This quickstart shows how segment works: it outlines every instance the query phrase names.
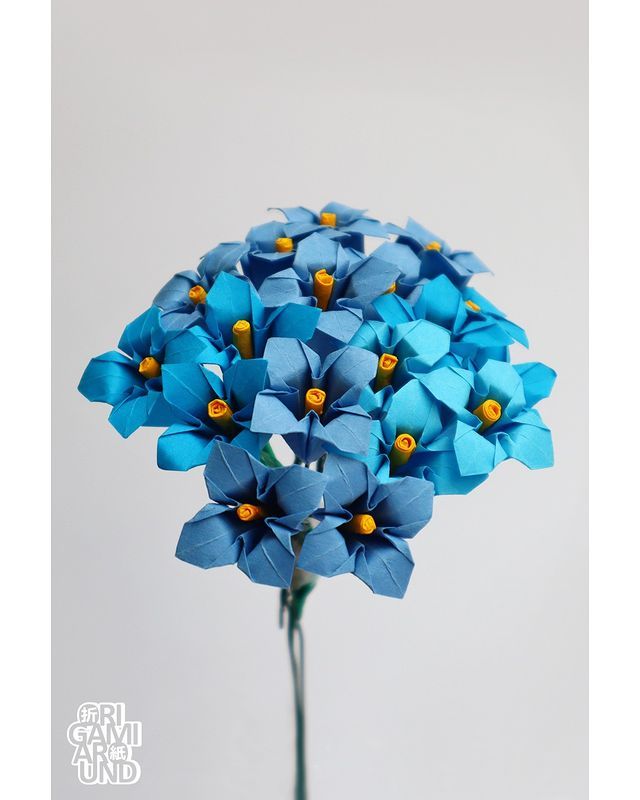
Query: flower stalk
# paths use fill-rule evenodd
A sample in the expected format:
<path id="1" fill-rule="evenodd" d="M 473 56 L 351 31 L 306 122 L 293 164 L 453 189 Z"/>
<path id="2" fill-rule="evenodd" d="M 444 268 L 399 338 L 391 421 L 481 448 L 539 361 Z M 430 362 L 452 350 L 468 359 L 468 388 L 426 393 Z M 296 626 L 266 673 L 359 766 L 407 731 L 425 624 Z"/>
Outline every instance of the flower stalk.
<path id="1" fill-rule="evenodd" d="M 296 568 L 290 588 L 281 590 L 280 597 L 280 626 L 284 627 L 286 617 L 287 642 L 292 676 L 294 697 L 295 741 L 295 777 L 294 800 L 307 800 L 306 755 L 305 706 L 304 645 L 304 641 L 301 620 L 305 601 L 317 582 L 314 575 Z"/>

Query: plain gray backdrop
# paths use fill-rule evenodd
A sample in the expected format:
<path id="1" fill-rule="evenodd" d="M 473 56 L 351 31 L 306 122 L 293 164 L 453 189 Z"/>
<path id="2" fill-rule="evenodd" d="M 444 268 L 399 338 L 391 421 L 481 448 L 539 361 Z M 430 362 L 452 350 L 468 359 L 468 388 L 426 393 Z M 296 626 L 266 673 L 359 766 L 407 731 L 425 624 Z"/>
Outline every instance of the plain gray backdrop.
<path id="1" fill-rule="evenodd" d="M 87 403 L 75 390 L 87 359 L 115 346 L 124 325 L 148 307 L 158 287 L 220 241 L 242 238 L 250 226 L 268 220 L 267 206 L 301 204 L 316 208 L 333 199 L 369 210 L 373 216 L 402 223 L 410 214 L 457 246 L 474 249 L 495 271 L 474 284 L 527 330 L 533 347 L 514 358 L 548 362 L 560 373 L 553 396 L 539 407 L 554 433 L 557 466 L 537 473 L 508 462 L 469 497 L 437 497 L 432 523 L 413 542 L 416 569 L 404 601 L 375 597 L 351 575 L 319 583 L 306 612 L 311 800 L 426 798 L 433 800 L 585 800 L 587 776 L 586 426 L 587 398 L 586 4 L 582 0 L 417 2 L 216 2 L 212 0 L 54 0 L 54 582 L 53 767 L 55 800 L 91 797 L 285 800 L 291 796 L 292 702 L 285 639 L 277 627 L 277 590 L 251 584 L 235 567 L 203 572 L 173 558 L 180 527 L 207 500 L 200 471 L 167 474 L 155 468 L 155 431 L 143 429 L 124 442 L 106 422 L 108 407 Z M 83 700 L 124 700 L 130 717 L 143 721 L 142 779 L 133 787 L 83 787 L 76 778 L 65 729 Z"/>

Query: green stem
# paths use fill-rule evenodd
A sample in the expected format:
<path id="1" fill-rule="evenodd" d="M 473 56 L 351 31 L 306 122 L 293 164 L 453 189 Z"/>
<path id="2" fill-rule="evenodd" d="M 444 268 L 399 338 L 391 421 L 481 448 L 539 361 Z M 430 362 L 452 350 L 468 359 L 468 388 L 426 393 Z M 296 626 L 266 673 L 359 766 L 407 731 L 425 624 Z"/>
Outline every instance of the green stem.
<path id="1" fill-rule="evenodd" d="M 305 721 L 304 641 L 301 620 L 304 602 L 316 583 L 313 578 L 296 568 L 291 588 L 281 590 L 280 620 L 283 625 L 285 613 L 287 617 L 287 637 L 289 656 L 293 682 L 295 730 L 295 783 L 294 800 L 307 800 Z"/>
<path id="2" fill-rule="evenodd" d="M 283 465 L 276 456 L 270 443 L 268 442 L 262 450 L 260 459 L 262 463 L 269 467 L 282 467 Z"/>

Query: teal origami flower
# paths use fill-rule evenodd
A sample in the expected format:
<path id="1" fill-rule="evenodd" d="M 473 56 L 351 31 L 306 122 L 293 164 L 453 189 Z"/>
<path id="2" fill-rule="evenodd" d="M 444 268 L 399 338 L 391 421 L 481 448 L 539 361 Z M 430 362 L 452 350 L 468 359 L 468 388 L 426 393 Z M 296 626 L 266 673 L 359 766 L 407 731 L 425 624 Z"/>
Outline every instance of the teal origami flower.
<path id="1" fill-rule="evenodd" d="M 118 345 L 122 352 L 110 351 L 91 359 L 82 376 L 78 389 L 88 400 L 107 403 L 113 407 L 109 417 L 110 422 L 125 439 L 141 426 L 168 426 L 177 419 L 175 412 L 166 401 L 162 392 L 162 375 L 166 365 L 184 362 L 203 362 L 215 360 L 220 352 L 204 331 L 190 330 L 169 332 L 161 325 L 159 308 L 152 307 L 126 326 Z"/>
<path id="2" fill-rule="evenodd" d="M 394 395 L 383 418 L 374 423 L 368 463 L 381 477 L 409 475 L 423 477 L 433 482 L 436 494 L 466 494 L 485 480 L 493 469 L 504 460 L 514 458 L 532 470 L 553 466 L 553 450 L 551 434 L 533 405 L 550 394 L 556 373 L 544 364 L 531 363 L 514 366 L 504 362 L 488 360 L 477 373 L 454 367 L 444 367 L 411 382 Z"/>
<path id="3" fill-rule="evenodd" d="M 361 401 L 374 419 L 366 462 L 374 473 L 382 480 L 408 475 L 419 477 L 426 477 L 419 457 L 442 432 L 449 421 L 455 417 L 455 412 L 442 403 L 420 380 L 413 378 L 396 390 L 379 395 L 378 405 L 364 396 Z"/>
<path id="4" fill-rule="evenodd" d="M 245 243 L 232 242 L 221 244 L 211 250 L 201 258 L 197 271 L 191 270 L 182 271 L 174 275 L 157 294 L 152 303 L 162 311 L 161 319 L 164 329 L 182 329 L 203 322 L 207 294 L 218 275 L 223 271 L 238 275 L 237 264 L 249 248 Z"/>
<path id="5" fill-rule="evenodd" d="M 221 442 L 215 442 L 205 470 L 205 480 L 211 501 L 184 525 L 177 547 L 176 556 L 185 562 L 207 569 L 214 567 L 235 564 L 254 582 L 285 588 L 291 584 L 295 563 L 295 556 L 292 539 L 307 527 L 307 520 L 319 506 L 326 479 L 320 474 L 296 465 L 272 469 L 265 466 L 241 448 Z"/>
<path id="6" fill-rule="evenodd" d="M 218 277 L 206 298 L 205 319 L 206 328 L 220 350 L 233 344 L 244 358 L 260 357 L 269 338 L 274 337 L 293 337 L 306 341 L 314 334 L 320 313 L 320 309 L 285 301 L 277 308 L 268 309 L 261 300 L 254 286 L 245 279 L 224 273 Z"/>
<path id="7" fill-rule="evenodd" d="M 258 458 L 269 437 L 254 433 L 249 428 L 256 396 L 266 385 L 267 360 L 261 359 L 241 359 L 229 353 L 230 348 L 221 353 L 214 365 L 219 367 L 220 376 L 213 370 L 214 364 L 181 363 L 165 365 L 163 372 L 163 395 L 178 418 L 158 439 L 157 463 L 160 468 L 172 470 L 187 470 L 206 463 L 215 440 L 232 442 Z"/>
<path id="8" fill-rule="evenodd" d="M 379 320 L 366 320 L 360 327 L 349 343 L 373 353 L 379 358 L 375 381 L 370 388 L 368 403 L 376 404 L 382 399 L 370 397 L 371 393 L 376 393 L 388 386 L 398 389 L 419 372 L 428 371 L 449 354 L 451 346 L 451 335 L 446 329 L 427 320 L 415 320 L 391 325 Z"/>
<path id="9" fill-rule="evenodd" d="M 425 319 L 446 329 L 451 333 L 451 354 L 457 358 L 459 363 L 479 367 L 488 359 L 509 360 L 508 347 L 515 342 L 529 346 L 525 331 L 507 318 L 505 314 L 472 288 L 466 287 L 456 288 L 446 276 L 440 276 L 421 287 L 412 304 L 395 294 L 381 296 L 373 304 L 375 314 L 388 325 L 396 326 L 412 320 Z"/>
<path id="10" fill-rule="evenodd" d="M 322 511 L 316 512 L 320 522 L 305 535 L 299 558 L 299 568 L 327 577 L 352 572 L 375 593 L 400 598 L 405 594 L 414 564 L 407 541 L 421 531 L 431 518 L 433 494 L 433 486 L 429 481 L 408 477 L 392 482 L 381 483 L 363 462 L 337 455 L 329 455 L 323 472 L 327 479 Z"/>

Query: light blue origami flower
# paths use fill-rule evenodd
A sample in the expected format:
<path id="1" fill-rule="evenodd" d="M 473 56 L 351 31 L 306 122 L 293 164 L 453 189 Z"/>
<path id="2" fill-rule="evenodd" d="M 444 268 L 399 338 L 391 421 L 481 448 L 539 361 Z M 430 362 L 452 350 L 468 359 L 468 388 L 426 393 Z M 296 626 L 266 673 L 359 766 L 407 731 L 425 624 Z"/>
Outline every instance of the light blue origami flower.
<path id="1" fill-rule="evenodd" d="M 299 243 L 291 266 L 266 278 L 260 288 L 260 296 L 266 307 L 276 307 L 287 301 L 311 305 L 322 309 L 315 334 L 308 344 L 323 356 L 348 343 L 361 324 L 364 309 L 392 285 L 399 273 L 397 268 L 375 257 L 368 257 L 350 248 L 344 249 L 340 243 L 318 233 L 313 233 Z"/>
<path id="2" fill-rule="evenodd" d="M 397 389 L 413 377 L 416 371 L 421 372 L 430 370 L 437 362 L 446 357 L 450 349 L 450 334 L 445 328 L 426 320 L 416 320 L 393 324 L 388 324 L 379 320 L 366 320 L 361 326 L 349 343 L 354 346 L 360 347 L 375 354 L 379 358 L 385 354 L 392 356 L 395 363 L 391 372 L 385 380 L 378 379 L 370 388 L 368 395 L 374 394 L 387 385 Z M 366 402 L 371 403 L 375 401 L 371 398 Z M 380 397 L 374 403 L 381 402 Z"/>
<path id="3" fill-rule="evenodd" d="M 305 528 L 307 519 L 319 507 L 325 482 L 324 476 L 314 471 L 298 466 L 269 469 L 241 448 L 221 442 L 215 442 L 205 470 L 205 481 L 212 502 L 202 508 L 183 528 L 175 555 L 183 561 L 204 568 L 236 564 L 254 582 L 285 588 L 290 586 L 296 561 L 291 539 Z"/>
<path id="4" fill-rule="evenodd" d="M 108 420 L 125 439 L 141 426 L 167 426 L 176 420 L 175 411 L 167 403 L 162 393 L 162 372 L 167 364 L 184 362 L 213 361 L 217 356 L 219 351 L 205 332 L 197 329 L 167 332 L 160 322 L 160 310 L 153 306 L 125 327 L 118 346 L 122 352 L 110 351 L 90 360 L 77 388 L 90 401 L 103 402 L 113 406 Z"/>
<path id="5" fill-rule="evenodd" d="M 211 250 L 201 258 L 197 271 L 191 270 L 182 271 L 173 276 L 154 298 L 153 304 L 162 310 L 162 325 L 168 330 L 185 328 L 203 321 L 207 294 L 219 273 L 223 271 L 239 275 L 237 264 L 249 248 L 245 243 L 232 242 L 221 244 Z"/>
<path id="6" fill-rule="evenodd" d="M 382 480 L 403 476 L 425 477 L 423 463 L 419 457 L 442 432 L 446 424 L 456 417 L 456 412 L 450 409 L 419 380 L 413 378 L 394 391 L 381 393 L 374 399 L 368 399 L 366 394 L 360 400 L 374 419 L 366 462 L 374 473 Z M 412 453 L 407 460 L 403 460 L 402 445 L 407 440 Z"/>
<path id="7" fill-rule="evenodd" d="M 488 359 L 509 360 L 508 347 L 515 342 L 529 346 L 525 331 L 519 326 L 507 319 L 506 315 L 473 289 L 468 287 L 456 288 L 446 276 L 440 276 L 421 287 L 413 305 L 395 294 L 382 296 L 373 302 L 373 309 L 380 319 L 391 325 L 403 324 L 410 320 L 426 319 L 451 331 L 451 353 L 457 357 L 460 363 L 478 368 Z"/>
<path id="8" fill-rule="evenodd" d="M 227 348 L 214 363 L 220 368 L 221 377 L 208 366 L 192 363 L 165 365 L 163 372 L 163 394 L 180 421 L 173 424 L 158 438 L 157 461 L 159 468 L 173 470 L 187 470 L 206 463 L 215 440 L 232 442 L 258 458 L 269 437 L 251 432 L 249 426 L 256 396 L 266 385 L 267 362 L 262 359 L 239 359 L 232 348 Z"/>
<path id="9" fill-rule="evenodd" d="M 457 368 L 447 367 L 422 376 L 418 382 L 439 403 L 440 431 L 433 424 L 430 432 L 422 435 L 418 446 L 406 463 L 390 470 L 393 475 L 410 474 L 424 477 L 434 482 L 436 494 L 466 494 L 485 480 L 496 465 L 509 458 L 514 458 L 532 470 L 552 466 L 553 454 L 551 434 L 532 405 L 549 395 L 556 377 L 554 371 L 539 362 L 513 366 L 505 362 L 488 360 L 476 374 Z M 387 415 L 373 431 L 372 437 L 382 431 L 378 445 L 378 453 L 390 453 L 389 442 L 393 435 L 389 430 L 389 419 L 396 424 L 396 431 L 401 429 L 410 433 L 411 420 L 396 411 Z M 372 457 L 372 463 L 384 477 L 386 463 Z M 375 446 L 371 455 L 375 457 Z"/>
<path id="10" fill-rule="evenodd" d="M 330 455 L 327 459 L 324 471 L 327 481 L 324 497 L 324 509 L 317 513 L 321 523 L 306 533 L 297 565 L 307 571 L 327 577 L 352 572 L 377 594 L 400 598 L 405 594 L 414 564 L 407 542 L 429 523 L 432 512 L 433 486 L 429 481 L 406 477 L 397 481 L 380 483 L 363 462 L 338 455 Z"/>
<path id="11" fill-rule="evenodd" d="M 320 313 L 320 309 L 285 301 L 277 308 L 266 308 L 252 284 L 245 279 L 225 273 L 221 273 L 206 297 L 205 321 L 207 329 L 220 349 L 233 344 L 240 347 L 242 357 L 260 357 L 269 338 L 274 337 L 294 337 L 306 341 L 313 336 Z M 234 326 L 241 321 L 249 323 L 250 328 L 245 330 L 246 338 L 241 340 L 249 349 L 245 350 L 234 333 Z"/>
<path id="12" fill-rule="evenodd" d="M 331 354 L 323 363 L 315 352 L 298 340 L 273 338 L 269 340 L 265 349 L 271 388 L 261 392 L 256 399 L 250 428 L 253 432 L 282 435 L 297 457 L 306 464 L 315 461 L 327 451 L 336 450 L 349 453 L 366 453 L 371 419 L 358 403 L 361 390 L 375 375 L 377 360 L 374 354 L 354 347 L 346 347 Z"/>
<path id="13" fill-rule="evenodd" d="M 366 209 L 357 209 L 335 202 L 330 202 L 322 208 L 320 212 L 315 212 L 302 206 L 276 209 L 281 211 L 289 222 L 306 230 L 307 226 L 313 226 L 313 230 L 320 228 L 325 234 L 337 231 L 348 236 L 343 240 L 345 245 L 364 251 L 364 236 L 370 236 L 388 238 L 387 226 L 372 218 L 365 216 Z M 295 227 L 288 230 L 296 230 Z"/>
<path id="14" fill-rule="evenodd" d="M 445 274 L 455 285 L 464 286 L 474 274 L 491 271 L 473 252 L 453 250 L 445 241 L 428 230 L 414 220 L 409 218 L 404 228 L 391 224 L 386 225 L 388 232 L 397 235 L 397 243 L 406 245 L 418 255 L 421 263 L 420 268 L 419 279 L 432 279 Z"/>

